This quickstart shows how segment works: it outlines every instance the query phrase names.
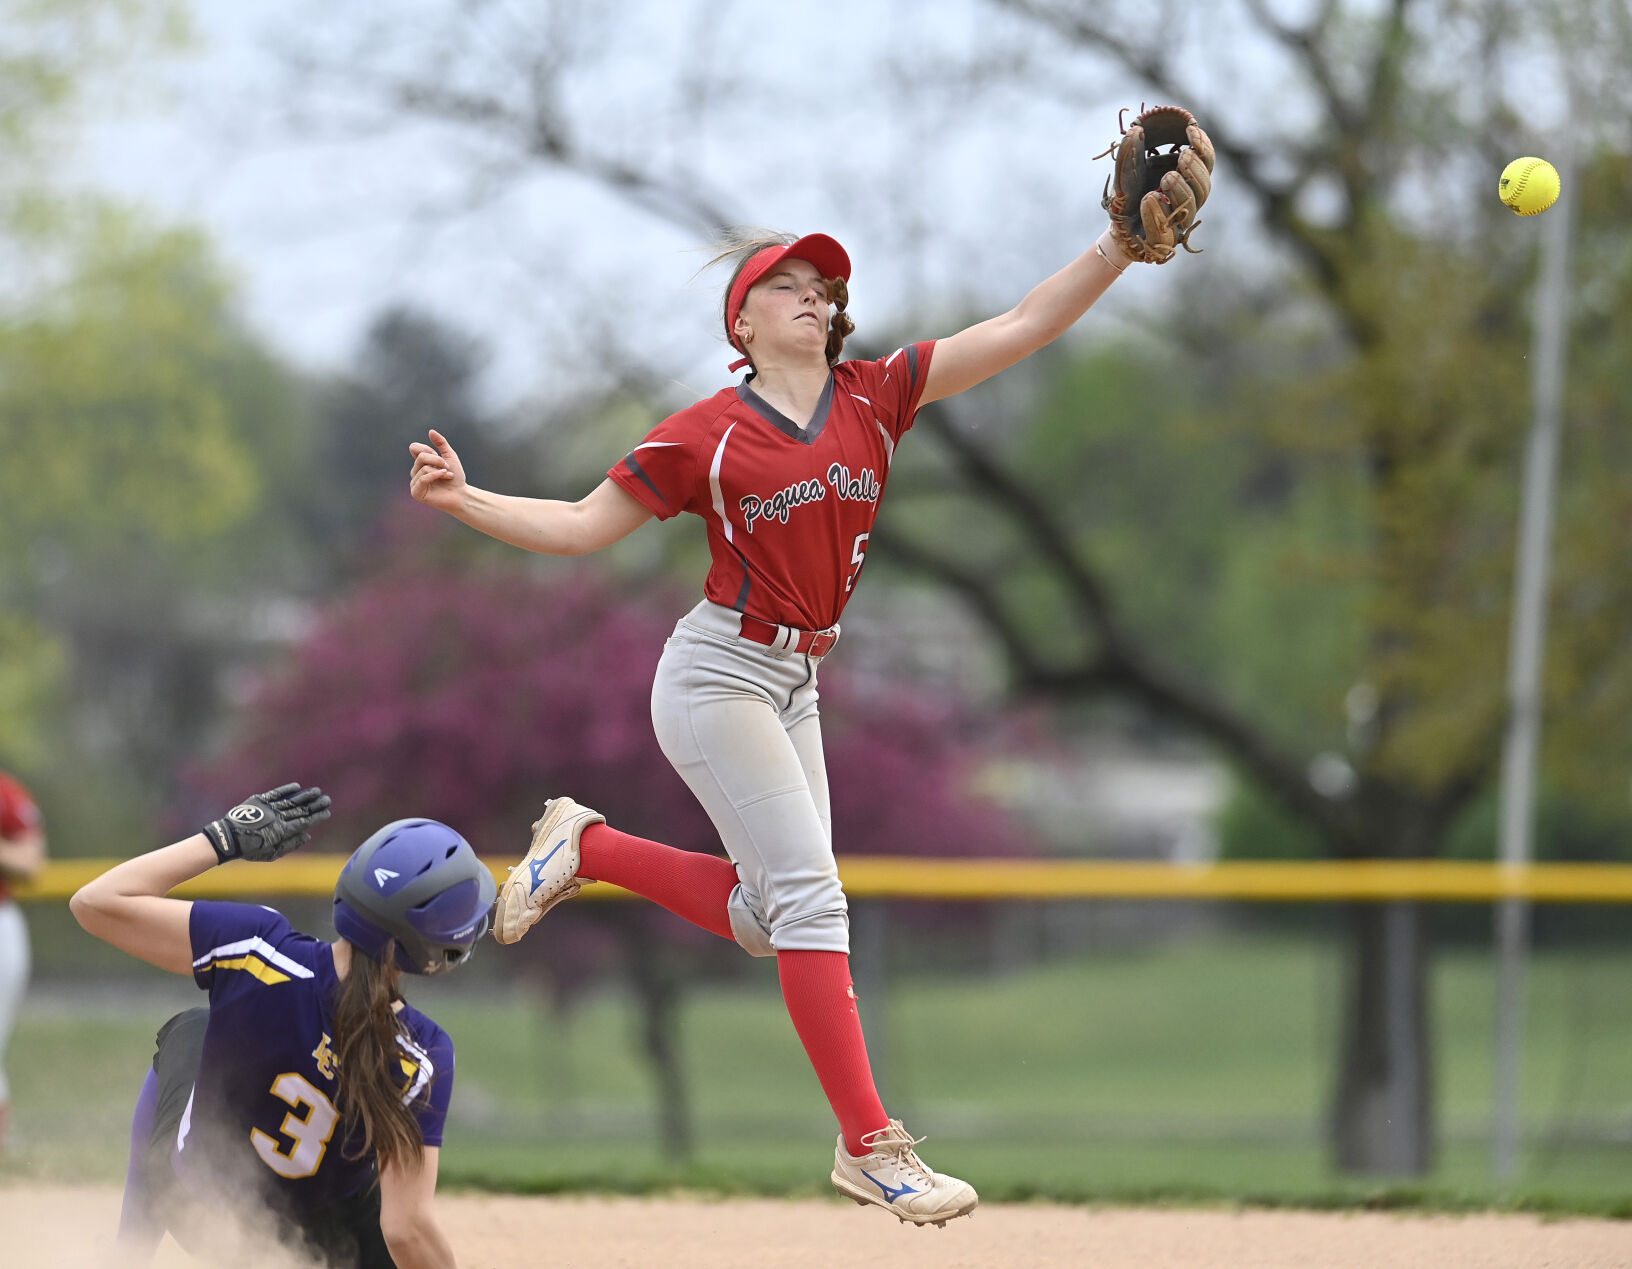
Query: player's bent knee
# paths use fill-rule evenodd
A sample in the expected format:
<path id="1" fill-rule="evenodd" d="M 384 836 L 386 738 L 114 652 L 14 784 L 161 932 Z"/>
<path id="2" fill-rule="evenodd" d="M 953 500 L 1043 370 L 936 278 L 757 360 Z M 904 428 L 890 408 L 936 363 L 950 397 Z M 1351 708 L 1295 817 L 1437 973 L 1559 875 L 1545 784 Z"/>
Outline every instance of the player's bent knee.
<path id="1" fill-rule="evenodd" d="M 776 949 L 771 940 L 771 932 L 744 896 L 744 890 L 740 885 L 733 890 L 728 902 L 728 914 L 734 938 L 749 954 L 758 957 L 769 957 L 776 955 Z"/>
<path id="2" fill-rule="evenodd" d="M 777 950 L 822 951 L 848 953 L 850 949 L 848 916 L 846 908 L 840 907 L 793 917 L 779 921 L 771 936 L 771 942 Z"/>

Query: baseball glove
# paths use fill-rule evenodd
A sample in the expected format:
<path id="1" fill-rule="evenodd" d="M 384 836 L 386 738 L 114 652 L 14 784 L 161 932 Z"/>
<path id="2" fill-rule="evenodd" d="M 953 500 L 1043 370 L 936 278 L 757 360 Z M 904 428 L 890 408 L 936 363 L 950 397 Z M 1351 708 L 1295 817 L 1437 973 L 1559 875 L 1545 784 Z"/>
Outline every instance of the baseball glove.
<path id="1" fill-rule="evenodd" d="M 1132 123 L 1124 126 L 1119 115 L 1122 138 L 1096 158 L 1114 154 L 1114 169 L 1106 184 L 1102 205 L 1111 217 L 1111 235 L 1132 260 L 1161 264 L 1172 258 L 1178 245 L 1195 254 L 1188 240 L 1199 223 L 1196 215 L 1210 193 L 1215 154 L 1213 143 L 1189 111 L 1177 106 L 1159 106 L 1142 110 Z"/>

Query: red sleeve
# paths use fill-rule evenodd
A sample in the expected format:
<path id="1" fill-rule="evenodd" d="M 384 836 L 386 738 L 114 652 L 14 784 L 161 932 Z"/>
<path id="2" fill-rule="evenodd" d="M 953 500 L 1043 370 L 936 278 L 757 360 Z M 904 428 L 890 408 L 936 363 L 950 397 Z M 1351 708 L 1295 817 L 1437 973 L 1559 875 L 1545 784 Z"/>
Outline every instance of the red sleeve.
<path id="1" fill-rule="evenodd" d="M 666 418 L 606 474 L 659 519 L 668 519 L 688 509 L 696 496 L 698 463 L 697 458 L 700 423 L 696 416 L 696 406 Z"/>
<path id="2" fill-rule="evenodd" d="M 897 441 L 912 426 L 922 396 L 936 342 L 931 340 L 907 345 L 884 358 L 870 364 L 873 369 L 873 400 L 890 430 L 892 440 Z"/>
<path id="3" fill-rule="evenodd" d="M 41 819 L 39 811 L 31 796 L 19 782 L 0 773 L 0 837 L 15 838 L 40 827 Z"/>

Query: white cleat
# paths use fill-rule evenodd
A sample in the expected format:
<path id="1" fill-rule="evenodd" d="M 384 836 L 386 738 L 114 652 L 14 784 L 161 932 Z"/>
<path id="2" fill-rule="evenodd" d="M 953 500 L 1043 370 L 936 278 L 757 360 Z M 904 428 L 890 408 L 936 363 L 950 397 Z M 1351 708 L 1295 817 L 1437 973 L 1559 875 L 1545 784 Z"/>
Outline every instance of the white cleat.
<path id="1" fill-rule="evenodd" d="M 886 1127 L 866 1135 L 862 1143 L 870 1148 L 870 1153 L 858 1159 L 849 1155 L 842 1134 L 838 1139 L 831 1181 L 837 1190 L 857 1203 L 878 1205 L 904 1221 L 920 1225 L 932 1223 L 943 1228 L 947 1220 L 971 1213 L 978 1204 L 978 1194 L 967 1182 L 930 1170 L 913 1149 L 923 1139 L 914 1139 L 904 1128 L 901 1121 L 891 1119 Z"/>
<path id="2" fill-rule="evenodd" d="M 583 885 L 592 883 L 576 876 L 581 865 L 580 838 L 585 827 L 605 821 L 603 816 L 564 797 L 548 801 L 544 815 L 534 823 L 530 849 L 499 889 L 494 916 L 493 937 L 501 944 L 516 943 L 551 907 L 578 894 Z"/>

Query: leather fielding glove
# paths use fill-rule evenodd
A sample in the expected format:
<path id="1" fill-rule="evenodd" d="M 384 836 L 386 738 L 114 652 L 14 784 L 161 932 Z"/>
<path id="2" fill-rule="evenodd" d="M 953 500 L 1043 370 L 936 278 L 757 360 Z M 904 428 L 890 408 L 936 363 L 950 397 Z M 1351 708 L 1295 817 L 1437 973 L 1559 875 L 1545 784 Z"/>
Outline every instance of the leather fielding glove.
<path id="1" fill-rule="evenodd" d="M 311 826 L 330 817 L 331 798 L 316 787 L 302 789 L 298 783 L 290 783 L 248 798 L 202 829 L 222 863 L 239 858 L 259 862 L 275 860 L 309 840 Z"/>
<path id="2" fill-rule="evenodd" d="M 1178 247 L 1197 254 L 1189 239 L 1199 222 L 1198 213 L 1210 194 L 1215 163 L 1214 144 L 1191 113 L 1181 107 L 1166 105 L 1144 109 L 1105 153 L 1113 156 L 1114 169 L 1106 184 L 1102 205 L 1111 217 L 1110 234 L 1128 260 L 1161 264 L 1171 259 Z"/>

